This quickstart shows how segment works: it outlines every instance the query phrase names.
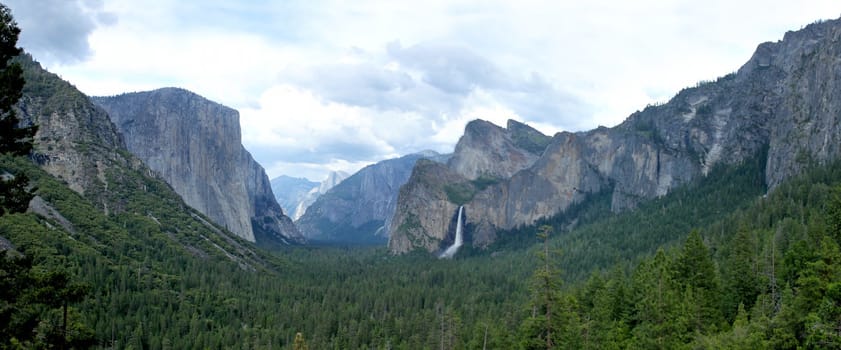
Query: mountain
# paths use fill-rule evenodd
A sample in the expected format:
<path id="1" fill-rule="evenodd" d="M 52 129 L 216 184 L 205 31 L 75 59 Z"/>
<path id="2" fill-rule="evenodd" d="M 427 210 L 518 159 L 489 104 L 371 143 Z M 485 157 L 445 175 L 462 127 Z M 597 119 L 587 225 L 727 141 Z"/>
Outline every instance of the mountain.
<path id="1" fill-rule="evenodd" d="M 424 158 L 442 161 L 448 158 L 430 150 L 393 159 L 385 160 L 366 167 L 349 177 L 316 199 L 306 212 L 296 223 L 303 234 L 309 239 L 328 242 L 355 243 L 384 243 L 389 235 L 386 229 L 394 212 L 399 188 L 408 180 L 415 162 Z"/>
<path id="2" fill-rule="evenodd" d="M 305 178 L 299 178 L 282 175 L 270 180 L 272 190 L 276 199 L 283 209 L 284 213 L 292 214 L 293 220 L 296 219 L 294 213 L 298 205 L 311 190 L 318 187 L 320 183 L 311 181 Z"/>
<path id="3" fill-rule="evenodd" d="M 95 97 L 91 100 L 106 111 L 124 140 L 129 151 L 138 157 L 154 171 L 160 174 L 187 203 L 209 217 L 215 222 L 249 241 L 269 245 L 303 241 L 292 221 L 285 215 L 276 200 L 264 170 L 242 146 L 238 112 L 183 89 L 165 88 L 159 90 L 125 94 L 109 97 Z"/>
<path id="4" fill-rule="evenodd" d="M 465 219 L 475 246 L 486 246 L 496 240 L 497 231 L 533 224 L 539 219 L 556 215 L 603 192 L 611 196 L 610 208 L 615 212 L 633 208 L 642 201 L 660 196 L 709 174 L 718 165 L 737 164 L 757 155 L 765 156 L 764 180 L 771 189 L 808 166 L 824 164 L 837 158 L 841 149 L 841 89 L 833 88 L 841 84 L 841 19 L 812 24 L 797 32 L 788 32 L 781 41 L 761 44 L 747 63 L 734 73 L 681 91 L 667 103 L 648 107 L 631 115 L 619 126 L 574 133 L 558 133 L 546 144 L 539 135 L 519 136 L 510 127 L 506 132 L 480 121 L 470 123 L 458 143 L 452 159 L 446 166 L 424 162 L 416 166 L 410 179 L 400 191 L 396 213 L 390 227 L 392 233 L 389 245 L 391 253 L 404 253 L 417 248 L 432 252 L 439 250 L 452 238 L 452 222 L 459 205 L 465 205 Z M 537 142 L 517 144 L 514 139 L 533 139 Z"/>
<path id="5" fill-rule="evenodd" d="M 36 196 L 29 205 L 30 212 L 39 215 L 39 224 L 53 231 L 37 240 L 44 244 L 54 239 L 71 241 L 81 245 L 89 245 L 87 252 L 133 256 L 151 248 L 138 241 L 154 236 L 172 244 L 159 254 L 176 252 L 180 254 L 208 259 L 228 260 L 247 270 L 263 269 L 266 264 L 252 245 L 208 221 L 202 214 L 186 205 L 180 196 L 139 159 L 130 153 L 107 113 L 69 83 L 46 71 L 27 53 L 15 60 L 22 65 L 25 82 L 22 96 L 16 107 L 24 124 L 35 124 L 39 126 L 35 139 L 34 159 L 38 166 L 3 159 L 3 168 L 21 168 L 32 179 Z M 112 250 L 124 250 L 120 254 Z M 12 230 L 3 233 L 16 233 Z"/>
<path id="6" fill-rule="evenodd" d="M 0 278 L 4 286 L 15 286 L 4 291 L 4 318 L 2 343 L 27 348 L 51 347 L 104 348 L 117 343 L 122 347 L 145 348 L 158 347 L 160 336 L 170 331 L 166 342 L 180 349 L 199 343 L 212 348 L 211 340 L 184 336 L 180 325 L 188 325 L 190 317 L 221 306 L 225 300 L 231 301 L 228 290 L 243 283 L 241 279 L 263 280 L 290 266 L 281 263 L 277 255 L 268 253 L 227 230 L 190 206 L 156 173 L 128 150 L 107 113 L 69 83 L 46 71 L 27 54 L 15 59 L 22 66 L 25 85 L 16 109 L 23 125 L 35 124 L 39 127 L 34 139 L 34 150 L 29 158 L 0 154 L 0 174 L 26 175 L 33 197 L 26 212 L 0 215 Z M 222 333 L 249 336 L 254 333 L 242 328 L 254 319 L 230 315 L 212 321 L 214 330 L 201 330 L 205 334 L 216 333 L 215 338 L 222 339 Z M 242 291 L 277 291 L 278 287 L 249 282 Z M 47 345 L 37 346 L 15 336 L 20 334 Z M 242 300 L 273 300 L 269 297 L 251 298 L 243 292 Z M 152 325 L 154 318 L 170 322 Z M 72 343 L 58 343 L 65 335 Z M 132 334 L 142 324 L 142 335 Z M 90 339 L 91 343 L 73 343 Z"/>
<path id="7" fill-rule="evenodd" d="M 331 171 L 328 175 L 322 182 L 318 183 L 307 192 L 298 202 L 295 207 L 293 218 L 296 221 L 302 217 L 310 206 L 321 196 L 337 185 L 342 181 L 351 175 L 342 171 Z"/>

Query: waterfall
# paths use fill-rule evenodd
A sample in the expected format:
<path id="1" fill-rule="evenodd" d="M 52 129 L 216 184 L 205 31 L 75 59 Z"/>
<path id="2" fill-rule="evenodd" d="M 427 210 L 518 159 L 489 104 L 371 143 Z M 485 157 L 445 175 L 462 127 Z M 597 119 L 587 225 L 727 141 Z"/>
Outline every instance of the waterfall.
<path id="1" fill-rule="evenodd" d="M 454 255 L 463 244 L 463 206 L 460 206 L 458 213 L 456 231 L 454 242 L 451 246 L 446 249 L 438 258 L 452 258 Z"/>

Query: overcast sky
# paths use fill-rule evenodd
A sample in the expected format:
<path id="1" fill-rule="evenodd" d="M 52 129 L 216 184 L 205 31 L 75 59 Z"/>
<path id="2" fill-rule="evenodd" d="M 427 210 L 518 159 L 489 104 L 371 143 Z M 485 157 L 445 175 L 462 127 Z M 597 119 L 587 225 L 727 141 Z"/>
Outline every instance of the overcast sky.
<path id="1" fill-rule="evenodd" d="M 550 135 L 562 130 L 575 131 L 615 125 L 646 104 L 666 101 L 682 88 L 735 71 L 762 41 L 779 41 L 787 30 L 796 30 L 816 20 L 841 17 L 841 1 L 735 0 L 549 1 L 399 1 L 69 0 L 0 0 L 11 8 L 23 32 L 19 43 L 46 67 L 90 95 L 108 95 L 171 86 L 182 87 L 241 111 L 243 144 L 266 169 L 271 178 L 283 174 L 321 180 L 329 170 L 354 171 L 369 163 L 427 149 L 450 153 L 468 121 L 479 117 L 503 125 L 507 119 L 519 119 Z"/>

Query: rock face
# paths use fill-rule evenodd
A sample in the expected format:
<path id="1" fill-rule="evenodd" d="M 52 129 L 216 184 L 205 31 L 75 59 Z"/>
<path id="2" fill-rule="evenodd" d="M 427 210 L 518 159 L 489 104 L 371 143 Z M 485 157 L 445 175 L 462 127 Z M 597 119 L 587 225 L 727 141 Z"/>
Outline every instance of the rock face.
<path id="1" fill-rule="evenodd" d="M 105 109 L 122 136 L 129 151 L 145 162 L 151 169 L 160 174 L 187 203 L 230 231 L 249 241 L 263 243 L 301 241 L 301 237 L 291 220 L 284 215 L 272 192 L 271 185 L 263 169 L 242 146 L 238 112 L 185 90 L 174 88 L 166 88 L 153 91 L 92 98 L 95 103 Z"/>
<path id="2" fill-rule="evenodd" d="M 106 112 L 68 82 L 44 70 L 30 55 L 25 54 L 15 59 L 23 68 L 25 83 L 22 97 L 16 107 L 23 124 L 38 124 L 33 158 L 42 169 L 83 197 L 78 199 L 57 195 L 64 191 L 56 188 L 46 188 L 29 203 L 29 211 L 40 216 L 39 222 L 54 228 L 53 233 L 77 241 L 76 249 L 91 249 L 107 255 L 126 247 L 134 251 L 126 254 L 136 256 L 138 244 L 155 241 L 155 247 L 145 247 L 156 250 L 158 244 L 202 259 L 220 259 L 229 261 L 247 272 L 270 268 L 259 251 L 250 244 L 208 221 L 197 211 L 186 204 L 179 195 L 137 157 L 129 152 Z M 70 209 L 75 205 L 90 203 L 104 215 L 93 213 L 84 208 L 77 212 Z M 131 242 L 123 242 L 123 235 L 140 232 L 145 236 Z M 14 248 L 8 240 L 0 237 L 0 249 Z M 86 230 L 91 224 L 102 225 L 99 230 Z M 150 232 L 143 222 L 158 227 Z M 169 243 L 161 243 L 157 239 L 168 239 Z M 51 183 L 41 178 L 36 183 Z"/>
<path id="3" fill-rule="evenodd" d="M 38 124 L 40 128 L 35 136 L 35 149 L 40 166 L 54 176 L 65 181 L 71 189 L 81 194 L 94 196 L 107 190 L 106 170 L 116 166 L 130 166 L 135 160 L 120 153 L 125 147 L 115 127 L 108 117 L 107 113 L 90 102 L 88 98 L 69 83 L 46 71 L 26 53 L 17 59 L 23 69 L 26 82 L 22 97 L 17 105 L 22 122 Z M 105 201 L 100 201 L 99 205 L 107 212 L 109 207 Z"/>
<path id="4" fill-rule="evenodd" d="M 283 209 L 284 213 L 295 213 L 295 210 L 309 192 L 315 188 L 319 187 L 319 183 L 303 178 L 298 178 L 282 175 L 275 178 L 270 181 L 274 195 L 276 199 Z M 293 215 L 293 220 L 296 218 Z"/>
<path id="5" fill-rule="evenodd" d="M 474 246 L 485 246 L 495 240 L 497 230 L 532 224 L 538 219 L 556 214 L 598 192 L 612 192 L 612 210 L 618 211 L 635 206 L 640 201 L 664 195 L 675 188 L 707 174 L 718 164 L 734 164 L 767 151 L 766 182 L 770 189 L 809 166 L 838 159 L 841 149 L 841 19 L 808 25 L 800 31 L 787 33 L 781 42 L 760 44 L 752 58 L 735 73 L 681 91 L 666 104 L 648 107 L 631 115 L 624 123 L 612 128 L 600 128 L 586 132 L 557 134 L 546 144 L 538 134 L 528 138 L 538 142 L 520 143 L 511 122 L 506 132 L 480 121 L 469 123 L 447 167 L 419 163 L 405 186 L 401 189 L 389 244 L 392 253 L 402 253 L 415 249 L 438 251 L 452 236 L 451 223 L 445 219 L 453 217 L 458 204 L 465 204 L 466 220 Z"/>
<path id="6" fill-rule="evenodd" d="M 332 171 L 322 182 L 318 183 L 307 192 L 298 202 L 295 207 L 293 218 L 295 220 L 300 219 L 306 212 L 309 207 L 321 196 L 337 185 L 342 181 L 350 176 L 350 175 L 342 171 Z"/>
<path id="7" fill-rule="evenodd" d="M 396 207 L 399 188 L 408 180 L 415 162 L 423 158 L 445 161 L 448 157 L 429 151 L 380 162 L 366 167 L 343 181 L 321 196 L 309 207 L 304 215 L 295 223 L 308 239 L 330 242 L 353 243 L 384 243 L 388 236 L 387 228 Z"/>
<path id="8" fill-rule="evenodd" d="M 490 123 L 479 119 L 468 123 L 465 133 L 458 143 L 453 156 L 448 163 L 450 168 L 461 175 L 471 179 L 482 177 L 491 178 L 509 178 L 517 172 L 530 166 L 535 162 L 549 142 L 549 138 L 538 131 L 526 125 L 509 119 L 507 130 Z"/>

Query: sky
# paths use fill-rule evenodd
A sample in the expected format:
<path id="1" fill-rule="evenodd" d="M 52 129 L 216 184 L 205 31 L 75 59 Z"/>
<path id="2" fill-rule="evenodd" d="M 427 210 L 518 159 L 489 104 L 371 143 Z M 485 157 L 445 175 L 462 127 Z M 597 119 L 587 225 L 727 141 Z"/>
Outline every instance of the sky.
<path id="1" fill-rule="evenodd" d="M 322 181 L 331 170 L 353 172 L 370 163 L 424 150 L 451 153 L 468 121 L 481 118 L 503 126 L 508 118 L 522 121 L 547 134 L 612 126 L 649 104 L 665 102 L 682 88 L 735 71 L 748 60 L 759 43 L 780 40 L 786 31 L 799 29 L 817 20 L 841 17 L 841 1 L 735 0 L 441 1 L 235 0 L 0 0 L 10 7 L 22 31 L 19 44 L 46 67 L 89 95 L 100 96 L 175 86 L 184 88 L 240 111 L 243 144 L 272 178 L 282 174 Z"/>

